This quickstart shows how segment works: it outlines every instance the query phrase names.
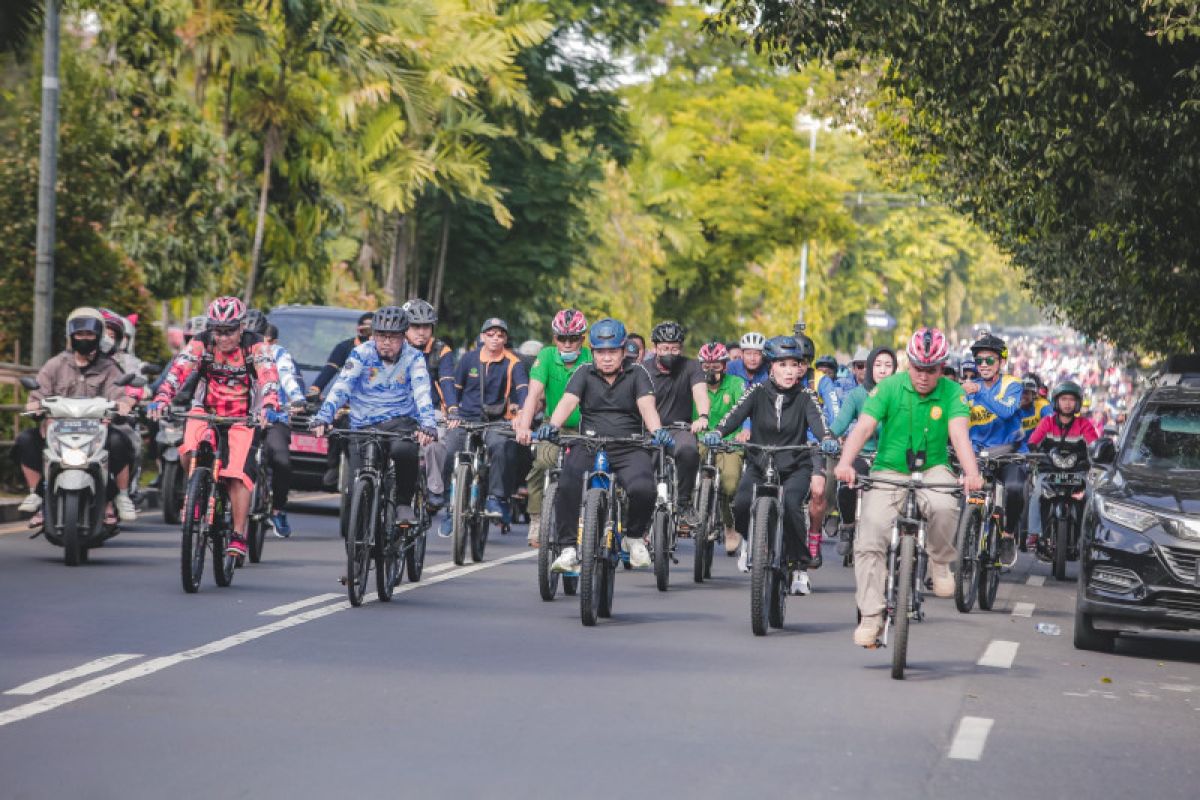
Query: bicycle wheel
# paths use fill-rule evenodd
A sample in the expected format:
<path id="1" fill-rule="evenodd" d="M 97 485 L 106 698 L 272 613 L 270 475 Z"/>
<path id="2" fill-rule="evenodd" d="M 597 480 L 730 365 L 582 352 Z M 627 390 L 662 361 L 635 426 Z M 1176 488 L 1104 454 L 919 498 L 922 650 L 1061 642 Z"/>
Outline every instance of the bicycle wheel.
<path id="1" fill-rule="evenodd" d="M 605 568 L 607 561 L 599 557 L 600 542 L 607 516 L 607 496 L 602 489 L 589 489 L 585 495 L 582 537 L 579 547 L 580 566 L 579 589 L 581 620 L 584 626 L 594 626 L 600 614 L 603 597 L 607 595 Z"/>
<path id="2" fill-rule="evenodd" d="M 339 525 L 340 535 L 343 540 L 347 539 L 350 517 L 350 508 L 352 496 L 352 481 L 353 477 L 350 473 L 348 455 L 343 451 L 339 459 L 338 481 L 339 505 Z"/>
<path id="3" fill-rule="evenodd" d="M 1067 537 L 1068 529 L 1059 518 L 1052 516 L 1047 525 L 1050 541 L 1054 549 L 1054 554 L 1052 567 L 1053 577 L 1058 581 L 1067 581 L 1068 544 Z"/>
<path id="4" fill-rule="evenodd" d="M 700 524 L 693 536 L 694 545 L 693 564 L 693 579 L 695 583 L 702 583 L 706 577 L 711 566 L 712 542 L 711 537 L 714 524 L 713 518 L 715 509 L 713 501 L 714 485 L 712 478 L 706 475 L 701 480 L 697 490 L 697 506 L 700 516 Z"/>
<path id="5" fill-rule="evenodd" d="M 452 524 L 452 555 L 454 563 L 459 566 L 464 564 L 469 540 L 471 468 L 468 463 L 459 463 L 455 468 L 451 487 L 452 499 L 452 506 L 450 511 Z"/>
<path id="6" fill-rule="evenodd" d="M 184 590 L 188 593 L 196 593 L 200 588 L 208 539 L 207 522 L 207 514 L 211 482 L 210 471 L 204 467 L 199 467 L 193 472 L 189 482 L 184 505 L 181 550 L 181 577 Z"/>
<path id="7" fill-rule="evenodd" d="M 376 529 L 378 533 L 376 537 L 374 551 L 376 571 L 376 587 L 378 599 L 383 603 L 391 600 L 395 588 L 402 580 L 405 567 L 401 551 L 401 532 L 397 527 L 396 506 L 386 498 L 394 496 L 389 476 L 385 481 L 378 506 Z"/>
<path id="8" fill-rule="evenodd" d="M 420 526 L 413 534 L 413 539 L 411 545 L 405 553 L 405 565 L 410 582 L 419 582 L 422 576 L 427 544 L 427 537 L 429 525 L 427 520 L 424 525 Z"/>
<path id="9" fill-rule="evenodd" d="M 963 613 L 969 613 L 974 606 L 977 594 L 980 571 L 980 555 L 979 538 L 981 512 L 977 505 L 968 503 L 960 515 L 955 538 L 955 545 L 958 552 L 955 579 L 955 603 L 958 610 Z"/>
<path id="10" fill-rule="evenodd" d="M 601 588 L 598 614 L 599 618 L 610 618 L 612 614 L 616 575 L 615 564 L 612 558 L 599 559 L 598 565 Z"/>
<path id="11" fill-rule="evenodd" d="M 670 536 L 671 526 L 670 513 L 664 508 L 660 507 L 654 511 L 651 524 L 651 542 L 654 573 L 658 590 L 662 592 L 669 590 L 671 550 Z"/>
<path id="12" fill-rule="evenodd" d="M 908 636 L 912 612 L 912 604 L 914 585 L 915 549 L 915 536 L 903 534 L 900 538 L 900 550 L 898 556 L 896 587 L 895 630 L 892 645 L 892 665 L 891 674 L 894 679 L 903 679 L 907 661 Z"/>
<path id="13" fill-rule="evenodd" d="M 999 534 L 996 520 L 992 519 L 981 522 L 984 539 L 979 550 L 980 554 L 979 559 L 980 569 L 978 595 L 979 607 L 983 610 L 992 610 L 999 585 L 1001 568 L 998 563 L 998 542 Z"/>
<path id="14" fill-rule="evenodd" d="M 251 508 L 247 526 L 247 541 L 250 563 L 260 563 L 264 544 L 271 499 L 270 494 L 270 474 L 264 469 L 255 484 L 255 488 L 252 495 Z"/>
<path id="15" fill-rule="evenodd" d="M 760 498 L 755 501 L 748 533 L 750 538 L 751 558 L 751 619 L 752 629 L 755 635 L 766 636 L 770 623 L 768 618 L 772 604 L 771 557 L 770 552 L 773 510 L 774 506 L 768 498 Z"/>
<path id="16" fill-rule="evenodd" d="M 368 478 L 359 478 L 355 483 L 352 496 L 346 544 L 347 563 L 345 579 L 349 600 L 352 606 L 360 606 L 363 601 L 369 573 L 370 565 L 372 534 L 376 521 L 373 511 L 375 488 L 373 481 Z"/>
<path id="17" fill-rule="evenodd" d="M 217 498 L 213 522 L 209 534 L 213 549 L 214 580 L 217 586 L 226 587 L 231 585 L 237 564 L 237 557 L 230 555 L 226 552 L 231 536 L 231 530 L 226 526 L 224 509 L 228 509 L 230 502 L 227 491 L 222 484 L 218 483 L 213 488 Z"/>
<path id="18" fill-rule="evenodd" d="M 787 595 L 789 590 L 786 572 L 779 568 L 770 568 L 767 578 L 769 595 L 768 616 L 768 623 L 771 628 L 781 629 L 784 625 Z M 775 503 L 771 503 L 769 542 L 775 542 L 779 537 L 779 527 L 782 523 L 779 514 L 779 508 Z"/>
<path id="19" fill-rule="evenodd" d="M 187 477 L 183 474 L 180 464 L 176 461 L 164 460 L 160 478 L 162 515 L 164 523 L 171 525 L 179 524 L 181 520 L 181 506 L 186 488 Z"/>
<path id="20" fill-rule="evenodd" d="M 550 602 L 554 600 L 557 593 L 560 575 L 551 570 L 551 566 L 559 554 L 556 544 L 556 521 L 553 510 L 557 491 L 557 482 L 548 482 L 544 494 L 539 533 L 538 572 L 537 574 L 539 593 L 543 601 Z"/>
<path id="21" fill-rule="evenodd" d="M 479 562 L 483 561 L 490 529 L 490 519 L 480 513 L 470 527 L 471 558 L 473 562 Z"/>

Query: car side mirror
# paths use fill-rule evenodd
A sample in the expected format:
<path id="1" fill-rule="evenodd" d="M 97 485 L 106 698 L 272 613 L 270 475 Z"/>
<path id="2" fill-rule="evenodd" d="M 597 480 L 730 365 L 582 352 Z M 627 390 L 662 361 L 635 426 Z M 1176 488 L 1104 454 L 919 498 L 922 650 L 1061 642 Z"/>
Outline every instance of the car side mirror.
<path id="1" fill-rule="evenodd" d="M 1098 439 L 1091 444 L 1089 448 L 1089 456 L 1091 461 L 1094 465 L 1107 466 L 1114 464 L 1116 459 L 1116 448 L 1112 439 L 1108 437 L 1104 437 Z"/>
<path id="2" fill-rule="evenodd" d="M 20 377 L 20 382 L 23 388 L 31 391 L 38 390 L 40 386 L 35 376 L 29 376 L 28 375 Z"/>

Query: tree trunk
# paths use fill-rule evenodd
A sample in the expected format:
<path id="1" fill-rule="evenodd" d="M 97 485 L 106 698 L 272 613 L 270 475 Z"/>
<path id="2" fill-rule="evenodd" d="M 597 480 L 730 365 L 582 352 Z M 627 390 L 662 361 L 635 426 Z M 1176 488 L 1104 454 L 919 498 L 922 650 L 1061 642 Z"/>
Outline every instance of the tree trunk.
<path id="1" fill-rule="evenodd" d="M 225 89 L 222 119 L 222 125 L 223 137 L 227 142 L 232 132 L 232 96 L 235 85 L 235 70 L 233 66 L 229 66 L 229 74 Z"/>
<path id="2" fill-rule="evenodd" d="M 268 130 L 264 148 L 263 174 L 250 264 L 244 296 L 244 301 L 248 307 L 252 305 L 265 231 L 265 219 L 268 206 L 272 159 L 280 137 L 278 129 L 273 126 Z"/>
<path id="3" fill-rule="evenodd" d="M 392 247 L 389 261 L 388 286 L 394 304 L 402 304 L 407 285 L 407 238 L 405 234 L 405 215 L 396 214 Z"/>
<path id="4" fill-rule="evenodd" d="M 408 271 L 408 282 L 405 297 L 405 301 L 419 296 L 420 264 L 419 253 L 419 243 L 417 237 L 417 218 L 415 212 L 407 215 L 406 236 L 407 240 L 406 251 L 411 265 Z"/>
<path id="5" fill-rule="evenodd" d="M 449 203 L 444 203 L 441 233 L 437 262 L 434 273 L 431 277 L 430 294 L 430 302 L 436 311 L 439 307 L 444 279 L 451 219 Z"/>

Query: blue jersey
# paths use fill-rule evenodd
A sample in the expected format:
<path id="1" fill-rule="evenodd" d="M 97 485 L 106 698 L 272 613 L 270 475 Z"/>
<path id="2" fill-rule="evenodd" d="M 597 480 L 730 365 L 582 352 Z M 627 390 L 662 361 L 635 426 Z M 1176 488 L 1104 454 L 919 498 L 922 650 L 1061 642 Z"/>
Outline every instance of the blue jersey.
<path id="1" fill-rule="evenodd" d="M 329 391 L 317 415 L 318 422 L 330 425 L 337 409 L 349 402 L 351 428 L 356 429 L 376 425 L 393 418 L 406 417 L 417 420 L 422 427 L 432 428 L 436 426 L 430 379 L 423 354 L 406 342 L 395 362 L 387 364 L 381 359 L 373 341 L 367 341 L 353 349 Z"/>
<path id="2" fill-rule="evenodd" d="M 834 380 L 819 370 L 809 369 L 801 380 L 802 385 L 815 395 L 821 407 L 821 411 L 828 430 L 832 428 L 841 406 L 841 400 Z M 816 383 L 813 389 L 814 374 Z"/>
<path id="3" fill-rule="evenodd" d="M 279 344 L 267 345 L 268 351 L 274 359 L 279 377 L 279 390 L 281 405 L 287 405 L 305 402 L 305 392 L 300 377 L 290 353 Z"/>
<path id="4" fill-rule="evenodd" d="M 1022 430 L 1020 402 L 1023 389 L 1021 380 L 1011 375 L 1002 375 L 990 388 L 979 381 L 980 391 L 966 395 L 970 406 L 970 436 L 973 447 L 977 450 L 1009 444 L 1020 444 Z"/>
<path id="5" fill-rule="evenodd" d="M 755 373 L 750 373 L 745 365 L 743 360 L 736 359 L 729 362 L 726 373 L 741 378 L 745 384 L 745 388 L 748 390 L 754 386 L 766 381 L 769 375 L 769 366 L 765 359 Z"/>

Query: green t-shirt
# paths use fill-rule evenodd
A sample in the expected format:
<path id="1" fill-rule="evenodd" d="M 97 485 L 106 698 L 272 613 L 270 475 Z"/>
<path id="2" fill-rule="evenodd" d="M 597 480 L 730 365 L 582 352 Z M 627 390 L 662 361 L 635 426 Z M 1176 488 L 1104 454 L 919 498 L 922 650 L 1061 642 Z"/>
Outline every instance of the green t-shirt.
<path id="1" fill-rule="evenodd" d="M 578 367 L 593 362 L 590 348 L 583 347 L 577 360 L 571 365 L 565 364 L 556 346 L 548 345 L 540 351 L 529 374 L 531 380 L 536 380 L 545 386 L 546 400 L 546 414 L 547 420 L 563 396 L 568 380 Z M 580 421 L 580 410 L 576 408 L 565 422 L 564 427 L 578 428 Z"/>
<path id="2" fill-rule="evenodd" d="M 872 470 L 887 470 L 908 473 L 907 451 L 926 450 L 926 469 L 948 463 L 948 424 L 951 419 L 969 417 L 969 405 L 960 385 L 946 378 L 941 378 L 931 393 L 924 397 L 919 396 L 913 386 L 908 372 L 904 371 L 884 379 L 870 392 L 862 411 L 880 422 L 878 453 Z"/>
<path id="3" fill-rule="evenodd" d="M 714 431 L 721 421 L 744 393 L 745 383 L 741 377 L 726 374 L 716 388 L 710 388 L 705 384 L 710 401 L 710 409 L 708 419 L 707 431 Z M 692 417 L 693 421 L 698 418 L 698 412 L 693 402 Z M 736 432 L 725 438 L 730 441 L 736 436 Z"/>

